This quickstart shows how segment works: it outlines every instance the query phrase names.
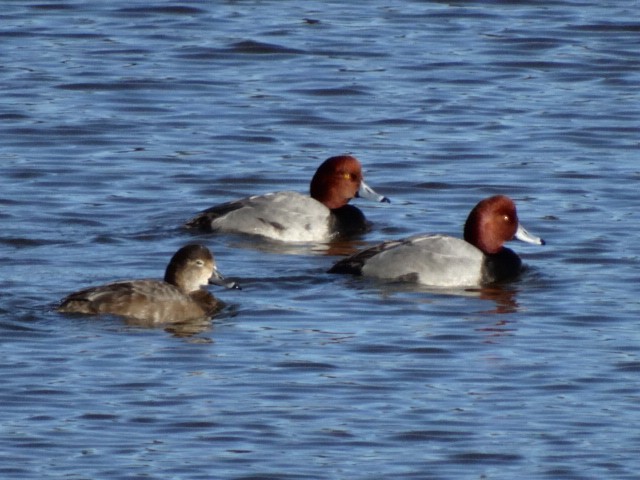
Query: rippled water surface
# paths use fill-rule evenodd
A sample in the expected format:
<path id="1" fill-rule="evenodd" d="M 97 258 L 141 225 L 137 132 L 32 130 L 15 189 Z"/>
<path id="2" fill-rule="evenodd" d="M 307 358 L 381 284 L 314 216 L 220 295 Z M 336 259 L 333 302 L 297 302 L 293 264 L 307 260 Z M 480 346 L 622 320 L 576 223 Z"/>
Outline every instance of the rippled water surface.
<path id="1" fill-rule="evenodd" d="M 425 1 L 383 2 L 222 1 L 218 2 L 57 2 L 6 1 L 0 13 L 0 345 L 0 474 L 3 478 L 300 479 L 412 478 L 419 479 L 636 479 L 640 470 L 640 298 L 639 241 L 640 16 L 637 1 L 464 2 Z M 530 268 L 518 281 L 495 289 L 439 292 L 324 273 L 341 256 L 374 242 L 428 231 L 459 235 L 468 212 L 479 199 L 500 192 L 516 199 L 522 224 L 548 241 L 546 247 L 513 244 Z M 284 189 L 305 191 L 318 163 L 346 151 L 361 159 L 368 183 L 392 200 L 391 205 L 355 201 L 376 227 L 351 243 L 290 248 L 242 238 L 189 233 L 179 226 L 201 208 L 249 194 Z M 64 316 L 52 310 L 60 298 L 79 287 L 130 277 L 161 277 L 169 257 L 181 244 L 201 240 L 215 251 L 221 271 L 243 284 L 243 291 L 213 290 L 228 306 L 211 322 L 151 329 L 128 325 L 122 319 Z"/>

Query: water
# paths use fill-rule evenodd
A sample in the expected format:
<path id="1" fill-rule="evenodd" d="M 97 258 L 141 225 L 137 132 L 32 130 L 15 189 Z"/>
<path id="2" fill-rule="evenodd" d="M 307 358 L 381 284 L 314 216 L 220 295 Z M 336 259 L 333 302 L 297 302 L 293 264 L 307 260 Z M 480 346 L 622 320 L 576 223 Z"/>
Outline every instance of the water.
<path id="1" fill-rule="evenodd" d="M 286 479 L 301 478 L 610 479 L 639 477 L 640 370 L 638 205 L 640 97 L 639 2 L 375 2 L 363 4 L 282 1 L 175 2 L 5 2 L 0 17 L 0 139 L 0 332 L 1 352 L 0 475 L 7 478 Z M 530 268 L 520 280 L 497 290 L 440 292 L 323 273 L 340 256 L 372 242 L 428 231 L 459 235 L 467 213 L 479 199 L 498 192 L 515 198 L 523 225 L 549 242 L 545 247 L 513 244 Z M 197 211 L 225 200 L 280 189 L 305 190 L 316 166 L 327 157 L 349 151 L 361 158 L 368 183 L 393 201 L 392 205 L 356 202 L 376 227 L 368 236 L 327 249 L 306 246 L 289 249 L 239 238 L 191 234 L 179 226 Z M 244 291 L 215 291 L 229 306 L 213 322 L 144 330 L 116 318 L 66 317 L 51 310 L 62 296 L 77 288 L 121 278 L 161 277 L 170 255 L 183 243 L 203 241 L 214 250 L 222 273 L 243 283 Z"/>

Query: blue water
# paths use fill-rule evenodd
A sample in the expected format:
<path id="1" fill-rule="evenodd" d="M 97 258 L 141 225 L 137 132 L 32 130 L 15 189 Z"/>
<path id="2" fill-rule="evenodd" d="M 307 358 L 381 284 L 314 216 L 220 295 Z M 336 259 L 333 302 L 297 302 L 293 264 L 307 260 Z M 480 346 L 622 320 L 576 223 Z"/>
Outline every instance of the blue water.
<path id="1" fill-rule="evenodd" d="M 464 2 L 422 1 L 353 3 L 308 1 L 134 2 L 39 1 L 6 1 L 0 13 L 0 472 L 2 478 L 287 479 L 636 479 L 640 471 L 640 248 L 639 241 L 640 14 L 638 1 Z M 378 241 L 427 231 L 460 235 L 465 216 L 479 199 L 499 192 L 515 198 L 523 225 L 548 241 L 545 247 L 511 244 L 529 266 L 522 279 L 497 289 L 443 292 L 323 273 L 341 256 Z M 311 176 L 322 159 L 349 151 L 362 161 L 368 183 L 393 201 L 390 205 L 356 202 L 376 227 L 370 234 L 345 244 L 288 248 L 239 237 L 193 234 L 179 227 L 193 214 L 216 203 L 270 190 L 307 190 Z M 172 252 L 189 241 L 203 241 L 215 252 L 221 272 L 243 284 L 243 291 L 212 290 L 228 307 L 211 322 L 151 329 L 135 327 L 118 318 L 67 317 L 52 310 L 60 298 L 77 288 L 122 278 L 161 277 Z"/>

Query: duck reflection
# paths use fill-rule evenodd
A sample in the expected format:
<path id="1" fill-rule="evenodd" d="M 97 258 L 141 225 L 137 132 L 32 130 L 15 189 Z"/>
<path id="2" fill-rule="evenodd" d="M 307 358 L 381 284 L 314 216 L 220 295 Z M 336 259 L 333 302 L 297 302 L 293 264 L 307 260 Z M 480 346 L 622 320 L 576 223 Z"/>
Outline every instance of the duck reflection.
<path id="1" fill-rule="evenodd" d="M 471 296 L 475 296 L 479 299 L 493 301 L 495 304 L 495 308 L 483 311 L 482 313 L 491 314 L 508 314 L 517 312 L 519 308 L 516 298 L 517 296 L 517 290 L 510 286 L 512 288 L 506 288 L 506 286 L 497 285 L 495 286 L 489 286 L 475 289 L 468 289 L 467 291 Z"/>
<path id="2" fill-rule="evenodd" d="M 253 237 L 238 235 L 229 236 L 230 240 L 228 246 L 233 249 L 247 249 L 269 254 L 292 255 L 299 256 L 310 255 L 314 255 L 342 257 L 354 254 L 368 244 L 364 240 L 354 239 L 338 239 L 327 242 L 310 242 L 288 243 L 257 237 Z"/>

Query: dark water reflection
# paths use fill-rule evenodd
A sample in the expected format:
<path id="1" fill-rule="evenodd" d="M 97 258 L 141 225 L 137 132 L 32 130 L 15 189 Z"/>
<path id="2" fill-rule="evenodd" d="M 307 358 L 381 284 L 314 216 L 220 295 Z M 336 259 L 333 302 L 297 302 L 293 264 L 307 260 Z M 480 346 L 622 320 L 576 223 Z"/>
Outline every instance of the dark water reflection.
<path id="1" fill-rule="evenodd" d="M 0 15 L 2 102 L 0 109 L 0 385 L 0 476 L 8 478 L 466 478 L 631 479 L 637 477 L 640 340 L 638 325 L 638 145 L 640 60 L 637 8 L 625 2 L 426 2 L 334 4 L 287 1 L 277 2 L 86 3 L 7 2 Z M 372 243 L 429 231 L 459 236 L 470 208 L 481 198 L 499 193 L 515 198 L 522 223 L 549 242 L 544 248 L 512 245 L 530 267 L 518 281 L 491 288 L 444 291 L 324 273 L 335 260 Z M 361 158 L 368 182 L 393 200 L 391 206 L 357 202 L 375 228 L 355 241 L 290 247 L 244 238 L 194 234 L 181 227 L 189 217 L 210 205 L 255 193 L 282 190 L 307 191 L 311 176 L 322 159 L 347 151 Z M 215 319 L 149 329 L 117 318 L 68 317 L 52 310 L 59 298 L 79 287 L 125 278 L 160 278 L 170 254 L 189 241 L 204 241 L 214 252 L 221 269 L 244 286 L 242 291 L 211 290 L 228 305 Z"/>

